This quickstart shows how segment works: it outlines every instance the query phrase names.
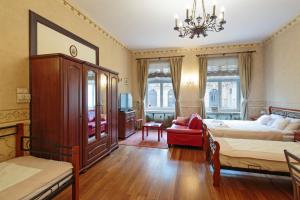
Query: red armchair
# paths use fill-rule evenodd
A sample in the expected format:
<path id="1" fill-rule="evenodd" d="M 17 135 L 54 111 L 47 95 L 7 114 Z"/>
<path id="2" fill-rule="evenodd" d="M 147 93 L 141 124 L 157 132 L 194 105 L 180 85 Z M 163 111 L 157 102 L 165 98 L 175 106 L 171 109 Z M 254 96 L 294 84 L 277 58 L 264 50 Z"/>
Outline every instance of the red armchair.
<path id="1" fill-rule="evenodd" d="M 174 120 L 172 126 L 169 128 L 167 128 L 167 142 L 169 147 L 172 145 L 182 145 L 189 146 L 202 147 L 203 145 L 203 128 L 202 121 L 201 117 L 197 114 L 193 114 L 190 118 L 185 119 L 181 117 L 176 120 Z"/>

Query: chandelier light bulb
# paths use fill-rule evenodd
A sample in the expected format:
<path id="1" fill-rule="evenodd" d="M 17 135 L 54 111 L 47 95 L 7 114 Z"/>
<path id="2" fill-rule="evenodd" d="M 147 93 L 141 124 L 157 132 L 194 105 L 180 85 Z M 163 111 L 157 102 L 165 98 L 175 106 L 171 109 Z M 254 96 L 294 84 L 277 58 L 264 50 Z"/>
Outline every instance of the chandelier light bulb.
<path id="1" fill-rule="evenodd" d="M 225 7 L 223 5 L 221 8 L 221 12 L 225 12 Z"/>
<path id="2" fill-rule="evenodd" d="M 222 21 L 224 18 L 223 14 L 221 13 L 219 16 L 219 17 Z"/>
<path id="3" fill-rule="evenodd" d="M 182 21 L 179 21 L 178 26 L 179 27 L 181 28 L 183 25 Z"/>
<path id="4" fill-rule="evenodd" d="M 174 16 L 175 20 L 175 31 L 176 29 L 177 27 L 178 29 L 178 19 L 179 19 L 178 15 L 176 15 Z"/>

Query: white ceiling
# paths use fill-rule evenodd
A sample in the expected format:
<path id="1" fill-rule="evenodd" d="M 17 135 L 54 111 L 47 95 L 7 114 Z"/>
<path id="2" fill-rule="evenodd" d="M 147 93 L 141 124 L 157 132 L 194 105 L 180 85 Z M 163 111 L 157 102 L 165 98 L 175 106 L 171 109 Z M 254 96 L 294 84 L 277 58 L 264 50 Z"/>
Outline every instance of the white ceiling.
<path id="1" fill-rule="evenodd" d="M 185 16 L 185 8 L 192 5 L 193 0 L 70 0 L 70 3 L 79 8 L 85 14 L 114 36 L 131 49 L 167 48 L 188 47 L 195 47 L 205 45 L 210 45 L 234 43 L 256 42 L 263 40 L 295 17 L 300 13 L 300 0 L 217 0 L 218 10 L 220 9 L 221 5 L 225 7 L 225 18 L 227 21 L 224 31 L 217 33 L 209 32 L 206 38 L 183 39 L 178 37 L 178 33 L 173 30 L 174 24 L 174 15 L 178 14 L 181 19 Z M 206 4 L 211 3 L 212 0 L 205 0 Z"/>

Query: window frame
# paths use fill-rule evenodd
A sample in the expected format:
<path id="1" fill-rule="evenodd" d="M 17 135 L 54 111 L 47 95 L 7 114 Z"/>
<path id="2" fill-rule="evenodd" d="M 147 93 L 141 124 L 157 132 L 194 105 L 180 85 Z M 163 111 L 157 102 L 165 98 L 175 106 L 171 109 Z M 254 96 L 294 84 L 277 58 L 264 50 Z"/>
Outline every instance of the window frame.
<path id="1" fill-rule="evenodd" d="M 148 105 L 148 84 L 155 83 L 159 83 L 160 87 L 160 105 L 163 105 L 163 84 L 166 83 L 172 83 L 171 77 L 167 77 L 171 80 L 170 81 L 166 80 L 155 80 L 155 78 L 148 78 L 147 83 L 145 99 L 145 111 L 156 111 L 160 110 L 169 111 L 175 111 L 175 104 L 174 107 L 161 107 L 163 106 L 157 107 L 153 107 L 149 108 Z M 175 95 L 174 98 L 175 102 L 176 101 L 175 99 Z M 173 93 L 174 95 L 174 91 L 173 89 Z"/>
<path id="2" fill-rule="evenodd" d="M 213 111 L 207 108 L 210 108 L 205 106 L 207 114 L 208 113 L 239 113 L 241 112 L 241 95 L 240 82 L 240 78 L 239 76 L 235 78 L 233 77 L 221 77 L 223 76 L 214 77 L 210 78 L 208 75 L 207 80 L 207 82 L 217 82 L 218 84 L 219 97 L 218 100 L 219 103 L 218 110 L 219 111 L 215 112 Z M 236 82 L 237 84 L 237 109 L 223 109 L 222 106 L 222 82 Z M 209 103 L 208 101 L 207 103 Z"/>

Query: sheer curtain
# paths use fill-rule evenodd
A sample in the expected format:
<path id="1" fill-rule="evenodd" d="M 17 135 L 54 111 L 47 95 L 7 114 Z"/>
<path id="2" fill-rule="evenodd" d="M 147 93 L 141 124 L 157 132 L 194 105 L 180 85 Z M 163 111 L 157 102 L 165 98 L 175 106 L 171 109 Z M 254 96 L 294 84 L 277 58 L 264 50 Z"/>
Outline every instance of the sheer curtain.
<path id="1" fill-rule="evenodd" d="M 148 75 L 148 60 L 142 59 L 137 61 L 137 72 L 138 90 L 140 99 L 139 100 L 139 117 L 143 119 L 144 121 L 145 117 L 144 106 L 144 101 L 146 90 Z"/>
<path id="2" fill-rule="evenodd" d="M 200 113 L 199 113 L 202 118 L 205 118 L 206 116 L 205 107 L 205 103 L 204 101 L 206 89 L 207 75 L 207 56 L 203 55 L 199 56 L 199 87 L 200 105 Z"/>
<path id="3" fill-rule="evenodd" d="M 180 116 L 181 113 L 180 108 L 180 100 L 179 102 L 180 96 L 180 90 L 181 78 L 182 66 L 182 62 L 183 58 L 181 57 L 172 57 L 174 58 L 170 58 L 170 69 L 172 81 L 173 88 L 175 99 L 175 117 Z"/>
<path id="4" fill-rule="evenodd" d="M 248 99 L 250 88 L 251 77 L 252 71 L 252 53 L 240 53 L 238 57 L 240 80 L 242 96 L 243 97 L 241 114 L 241 118 L 245 120 L 246 119 L 248 119 Z"/>

